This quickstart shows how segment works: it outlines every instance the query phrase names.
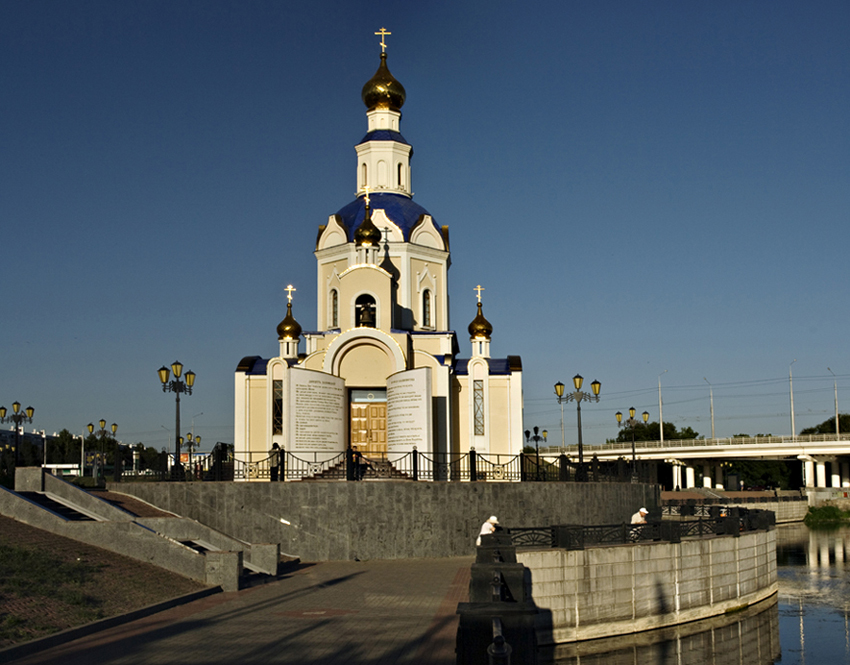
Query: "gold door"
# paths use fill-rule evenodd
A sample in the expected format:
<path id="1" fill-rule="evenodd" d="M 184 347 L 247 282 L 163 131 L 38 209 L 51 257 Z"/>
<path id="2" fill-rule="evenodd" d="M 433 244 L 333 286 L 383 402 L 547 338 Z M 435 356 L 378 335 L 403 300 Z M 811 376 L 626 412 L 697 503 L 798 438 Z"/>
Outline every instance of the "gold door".
<path id="1" fill-rule="evenodd" d="M 369 403 L 352 403 L 350 411 L 351 415 L 351 446 L 363 452 L 385 453 L 387 437 L 386 412 L 386 403 L 377 402 Z"/>

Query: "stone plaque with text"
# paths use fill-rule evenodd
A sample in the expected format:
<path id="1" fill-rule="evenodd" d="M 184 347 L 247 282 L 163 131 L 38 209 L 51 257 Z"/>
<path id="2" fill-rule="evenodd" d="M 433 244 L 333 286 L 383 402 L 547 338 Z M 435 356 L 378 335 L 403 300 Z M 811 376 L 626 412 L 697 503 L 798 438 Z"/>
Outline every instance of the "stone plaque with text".
<path id="1" fill-rule="evenodd" d="M 410 452 L 415 445 L 419 452 L 432 452 L 432 415 L 431 370 L 427 367 L 405 371 L 391 375 L 387 380 L 387 452 Z"/>

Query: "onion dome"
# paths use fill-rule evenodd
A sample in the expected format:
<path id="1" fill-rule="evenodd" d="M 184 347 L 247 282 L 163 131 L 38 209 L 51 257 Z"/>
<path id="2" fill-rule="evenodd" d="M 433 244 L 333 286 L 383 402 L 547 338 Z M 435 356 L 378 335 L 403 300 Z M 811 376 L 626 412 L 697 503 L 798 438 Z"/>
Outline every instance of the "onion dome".
<path id="1" fill-rule="evenodd" d="M 472 338 L 483 337 L 489 340 L 492 334 L 493 328 L 489 321 L 484 316 L 482 310 L 482 302 L 477 302 L 478 310 L 477 315 L 469 325 L 468 330 Z"/>
<path id="2" fill-rule="evenodd" d="M 368 110 L 381 109 L 389 109 L 399 112 L 405 101 L 406 94 L 403 85 L 393 77 L 386 64 L 387 57 L 386 53 L 381 53 L 381 63 L 375 74 L 363 87 L 361 97 Z"/>
<path id="3" fill-rule="evenodd" d="M 378 247 L 382 236 L 381 232 L 374 224 L 371 219 L 371 209 L 367 202 L 365 209 L 365 218 L 354 234 L 354 238 L 356 246 L 367 246 Z"/>
<path id="4" fill-rule="evenodd" d="M 302 333 L 302 328 L 294 318 L 291 311 L 292 306 L 290 301 L 287 305 L 287 313 L 285 317 L 277 327 L 279 339 L 298 339 Z"/>

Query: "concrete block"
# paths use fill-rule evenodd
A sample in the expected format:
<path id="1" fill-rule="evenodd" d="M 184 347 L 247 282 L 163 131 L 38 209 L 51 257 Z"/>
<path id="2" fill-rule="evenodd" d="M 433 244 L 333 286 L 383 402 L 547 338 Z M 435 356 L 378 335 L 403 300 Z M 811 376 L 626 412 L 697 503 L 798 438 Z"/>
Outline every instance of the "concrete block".
<path id="1" fill-rule="evenodd" d="M 280 545 L 277 543 L 269 543 L 265 544 L 252 544 L 250 547 L 250 564 L 261 572 L 270 575 L 277 575 L 278 566 L 280 559 Z"/>
<path id="2" fill-rule="evenodd" d="M 238 591 L 243 568 L 243 552 L 227 552 L 217 551 L 215 552 L 207 552 L 205 556 L 205 563 L 206 583 L 211 586 L 220 586 L 226 592 Z"/>

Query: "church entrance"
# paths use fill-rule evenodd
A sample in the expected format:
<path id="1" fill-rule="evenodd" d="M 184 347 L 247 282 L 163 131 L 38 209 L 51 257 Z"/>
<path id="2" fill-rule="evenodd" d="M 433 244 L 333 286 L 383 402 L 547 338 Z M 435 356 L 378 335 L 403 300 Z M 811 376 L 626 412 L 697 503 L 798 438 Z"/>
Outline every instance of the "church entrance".
<path id="1" fill-rule="evenodd" d="M 386 453 L 387 447 L 387 397 L 385 389 L 351 389 L 350 394 L 350 425 L 351 447 L 364 453 Z"/>

